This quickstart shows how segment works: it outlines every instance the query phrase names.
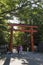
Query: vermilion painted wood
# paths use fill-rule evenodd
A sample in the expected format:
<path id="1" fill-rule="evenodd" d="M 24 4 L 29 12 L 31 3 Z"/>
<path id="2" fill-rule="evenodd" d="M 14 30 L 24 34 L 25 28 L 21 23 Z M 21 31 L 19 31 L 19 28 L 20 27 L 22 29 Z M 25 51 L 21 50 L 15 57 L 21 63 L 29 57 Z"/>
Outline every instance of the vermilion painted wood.
<path id="1" fill-rule="evenodd" d="M 12 52 L 12 47 L 13 49 L 12 43 L 13 39 L 12 41 L 13 37 L 13 26 L 11 26 L 10 37 L 10 42 L 9 47 L 9 51 Z"/>
<path id="2" fill-rule="evenodd" d="M 29 26 L 29 24 L 19 24 L 9 23 L 8 25 L 12 26 L 16 26 L 25 27 L 29 27 L 32 28 L 30 27 L 35 28 L 39 28 L 36 26 Z"/>
<path id="3" fill-rule="evenodd" d="M 25 30 L 21 29 L 23 30 L 17 29 L 12 29 L 15 31 L 27 32 L 30 32 L 28 33 L 33 32 L 37 32 L 37 30 L 30 30 L 32 29 L 28 30 Z"/>
<path id="4" fill-rule="evenodd" d="M 31 37 L 31 48 L 33 52 L 34 50 L 34 42 L 33 33 L 38 31 L 33 29 L 34 28 L 38 28 L 38 26 L 31 26 L 24 24 L 15 24 L 9 23 L 11 24 L 7 24 L 11 26 L 10 33 L 11 31 L 10 40 L 10 45 L 9 50 L 12 51 L 12 45 L 13 33 L 13 29 L 15 31 L 28 32 L 30 33 Z M 14 29 L 13 26 L 20 26 L 22 28 L 20 29 Z M 26 30 L 23 28 L 26 28 L 27 27 L 31 30 Z"/>

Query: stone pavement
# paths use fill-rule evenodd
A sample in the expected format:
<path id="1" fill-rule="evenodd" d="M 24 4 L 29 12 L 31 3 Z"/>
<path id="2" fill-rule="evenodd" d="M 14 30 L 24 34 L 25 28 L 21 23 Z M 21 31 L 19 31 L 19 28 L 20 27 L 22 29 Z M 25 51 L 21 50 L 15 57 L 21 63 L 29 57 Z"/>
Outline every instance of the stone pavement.
<path id="1" fill-rule="evenodd" d="M 4 54 L 1 56 L 0 54 L 0 65 L 43 65 L 43 54 L 36 53 L 28 52 L 22 52 L 22 54 L 13 53 L 11 54 Z"/>

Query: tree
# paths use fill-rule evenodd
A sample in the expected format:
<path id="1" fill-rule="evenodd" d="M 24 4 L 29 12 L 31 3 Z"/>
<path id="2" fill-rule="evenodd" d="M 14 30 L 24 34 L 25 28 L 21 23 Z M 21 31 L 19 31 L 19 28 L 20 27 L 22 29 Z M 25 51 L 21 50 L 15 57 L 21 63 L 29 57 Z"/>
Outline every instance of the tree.
<path id="1" fill-rule="evenodd" d="M 7 30 L 8 30 L 6 25 L 8 24 L 4 21 L 6 20 L 1 20 L 0 23 L 0 44 L 4 44 L 8 43 L 8 39 L 7 38 L 8 34 Z"/>
<path id="2" fill-rule="evenodd" d="M 22 23 L 32 25 L 37 25 L 39 27 L 38 30 L 41 34 L 41 39 L 43 35 L 42 33 L 43 33 L 42 29 L 43 27 L 42 28 L 43 22 L 42 23 L 43 19 L 43 5 L 42 7 L 43 3 L 43 2 L 39 2 L 39 0 L 33 0 L 35 1 L 31 0 L 3 0 L 5 1 L 1 0 L 0 1 L 0 20 L 4 20 L 13 19 L 13 16 L 19 17 L 17 18 L 21 21 L 19 22 Z M 40 34 L 39 35 L 40 37 Z"/>

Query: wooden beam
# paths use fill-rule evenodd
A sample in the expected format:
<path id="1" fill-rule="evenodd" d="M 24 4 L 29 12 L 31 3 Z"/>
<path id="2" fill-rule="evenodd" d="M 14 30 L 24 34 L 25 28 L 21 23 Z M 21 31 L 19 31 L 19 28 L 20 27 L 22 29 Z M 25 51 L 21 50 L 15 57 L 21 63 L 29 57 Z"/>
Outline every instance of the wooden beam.
<path id="1" fill-rule="evenodd" d="M 12 44 L 13 40 L 13 26 L 11 27 L 10 36 L 10 42 L 9 47 L 9 51 L 12 52 L 12 48 L 13 48 Z"/>
<path id="2" fill-rule="evenodd" d="M 28 30 L 20 29 L 22 30 L 18 29 L 12 29 L 15 31 L 27 32 L 37 32 L 37 30 L 30 30 L 32 29 Z"/>
<path id="3" fill-rule="evenodd" d="M 16 26 L 25 27 L 35 28 L 39 28 L 36 26 L 29 26 L 29 24 L 19 24 L 9 23 L 8 25 L 12 26 Z"/>

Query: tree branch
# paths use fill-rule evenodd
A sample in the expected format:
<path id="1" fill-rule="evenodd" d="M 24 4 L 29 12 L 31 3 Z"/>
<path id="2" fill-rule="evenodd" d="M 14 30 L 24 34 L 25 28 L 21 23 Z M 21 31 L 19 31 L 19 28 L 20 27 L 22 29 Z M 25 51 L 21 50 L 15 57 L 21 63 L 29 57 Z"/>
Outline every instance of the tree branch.
<path id="1" fill-rule="evenodd" d="M 26 2 L 26 3 L 21 6 L 22 7 L 17 7 L 16 9 L 8 10 L 10 11 L 5 11 L 1 13 L 0 14 L 1 15 L 7 13 L 5 14 L 9 13 L 14 12 L 23 8 L 24 7 L 28 6 L 30 3 L 28 5 L 28 2 Z"/>

